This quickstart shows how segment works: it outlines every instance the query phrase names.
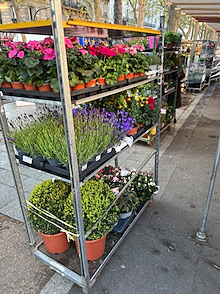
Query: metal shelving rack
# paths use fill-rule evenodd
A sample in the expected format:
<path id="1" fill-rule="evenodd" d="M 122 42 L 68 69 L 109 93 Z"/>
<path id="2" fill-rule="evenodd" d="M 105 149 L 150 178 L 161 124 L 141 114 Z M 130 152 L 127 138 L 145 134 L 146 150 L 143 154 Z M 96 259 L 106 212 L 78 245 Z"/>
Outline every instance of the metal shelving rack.
<path id="1" fill-rule="evenodd" d="M 163 75 L 163 51 L 161 57 L 161 63 L 160 76 L 150 79 L 141 81 L 128 85 L 101 93 L 97 93 L 89 97 L 85 97 L 81 100 L 71 99 L 71 94 L 69 90 L 68 71 L 65 46 L 64 41 L 64 28 L 69 34 L 71 31 L 71 26 L 84 33 L 94 28 L 96 33 L 105 34 L 110 33 L 113 37 L 118 32 L 130 35 L 135 34 L 160 34 L 160 32 L 149 29 L 116 25 L 94 23 L 77 20 L 66 23 L 62 21 L 62 16 L 61 1 L 50 0 L 51 20 L 45 21 L 5 25 L 0 26 L 0 31 L 7 31 L 23 33 L 48 34 L 52 32 L 54 37 L 54 43 L 56 54 L 57 69 L 60 89 L 60 101 L 51 99 L 49 100 L 37 97 L 24 97 L 13 95 L 5 96 L 1 92 L 0 105 L 0 121 L 4 139 L 19 199 L 30 246 L 32 253 L 46 264 L 81 287 L 84 293 L 88 294 L 92 285 L 95 283 L 98 275 L 130 230 L 146 207 L 148 203 L 146 202 L 119 240 L 106 257 L 92 276 L 90 276 L 86 254 L 85 244 L 85 240 L 89 233 L 84 234 L 84 228 L 80 192 L 80 182 L 76 152 L 74 129 L 72 110 L 78 104 L 94 100 L 114 93 L 118 93 L 124 90 L 133 88 L 142 84 L 148 83 L 159 78 L 158 87 L 158 95 L 157 104 L 160 108 L 160 103 Z M 31 227 L 26 216 L 26 202 L 18 165 L 12 143 L 7 140 L 9 136 L 9 131 L 3 103 L 3 99 L 21 100 L 54 105 L 61 105 L 63 110 L 63 114 L 69 161 L 69 181 L 71 184 L 74 195 L 73 201 L 76 217 L 76 222 L 79 238 L 80 263 L 81 275 L 70 269 L 38 249 L 41 243 L 37 244 Z M 155 149 L 147 157 L 137 171 L 137 174 L 151 158 L 155 155 L 155 181 L 158 185 L 159 144 L 159 134 L 160 116 L 158 115 Z M 125 190 L 135 177 L 135 175 L 124 187 L 116 198 L 115 202 Z M 164 24 L 161 26 L 162 33 Z M 84 179 L 86 180 L 95 173 Z M 117 159 L 118 154 L 113 158 Z"/>

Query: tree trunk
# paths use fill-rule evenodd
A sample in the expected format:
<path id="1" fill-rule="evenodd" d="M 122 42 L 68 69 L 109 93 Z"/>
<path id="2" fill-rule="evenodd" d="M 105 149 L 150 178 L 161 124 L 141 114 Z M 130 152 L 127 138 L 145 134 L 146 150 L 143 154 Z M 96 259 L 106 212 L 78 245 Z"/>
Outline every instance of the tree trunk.
<path id="1" fill-rule="evenodd" d="M 122 24 L 122 0 L 115 0 L 114 5 L 114 23 L 117 24 Z"/>
<path id="2" fill-rule="evenodd" d="M 143 27 L 144 20 L 145 14 L 145 2 L 147 1 L 143 0 L 138 0 L 138 25 L 139 27 Z"/>
<path id="3" fill-rule="evenodd" d="M 135 23 L 137 24 L 138 23 L 137 8 L 137 1 L 139 0 L 137 0 L 134 2 L 133 2 L 130 0 L 129 1 L 129 2 L 132 8 L 134 16 Z"/>
<path id="4" fill-rule="evenodd" d="M 193 18 L 191 18 L 189 28 L 187 33 L 186 34 L 186 39 L 189 39 L 190 34 L 192 31 L 192 36 L 193 36 L 195 24 L 193 20 Z"/>
<path id="5" fill-rule="evenodd" d="M 12 4 L 13 4 L 15 10 L 16 16 L 18 22 L 22 22 L 20 14 L 20 11 L 19 6 L 16 0 L 12 0 Z M 22 41 L 25 42 L 26 42 L 26 38 L 25 34 L 21 34 L 22 38 Z"/>
<path id="6" fill-rule="evenodd" d="M 181 10 L 179 9 L 174 9 L 177 7 L 174 5 L 170 5 L 169 9 L 169 13 L 167 25 L 167 31 L 172 31 L 177 32 L 179 23 L 180 14 Z"/>
<path id="7" fill-rule="evenodd" d="M 95 21 L 99 22 L 101 20 L 102 14 L 101 16 L 101 11 L 100 7 L 101 5 L 100 0 L 95 0 L 94 3 L 95 17 Z"/>

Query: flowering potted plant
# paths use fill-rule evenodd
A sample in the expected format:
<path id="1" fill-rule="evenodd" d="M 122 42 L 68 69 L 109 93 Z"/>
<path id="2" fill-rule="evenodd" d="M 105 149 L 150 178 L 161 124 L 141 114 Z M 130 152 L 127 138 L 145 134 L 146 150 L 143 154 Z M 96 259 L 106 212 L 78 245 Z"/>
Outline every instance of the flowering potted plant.
<path id="1" fill-rule="evenodd" d="M 133 212 L 134 212 L 139 203 L 139 199 L 137 196 L 137 195 L 134 190 L 130 187 L 131 188 L 127 188 L 127 189 L 121 196 L 118 201 L 118 205 L 120 212 L 120 218 L 124 219 L 130 217 L 132 213 Z"/>
<path id="2" fill-rule="evenodd" d="M 94 180 L 89 180 L 80 188 L 81 194 L 81 199 L 85 233 L 97 222 L 104 212 L 108 208 L 115 198 L 115 194 L 111 191 L 110 187 L 101 180 L 98 181 Z M 94 229 L 91 234 L 86 238 L 86 244 L 87 260 L 95 260 L 101 257 L 104 253 L 105 249 L 106 235 L 112 230 L 114 225 L 117 220 L 118 216 L 118 209 L 117 205 L 113 205 L 108 214 L 104 216 Z M 66 222 L 72 225 L 75 223 L 75 212 L 73 207 L 72 198 L 72 194 L 70 194 L 65 204 L 64 213 Z M 76 245 L 77 251 L 79 254 L 78 244 L 78 240 L 76 240 Z"/>
<path id="3" fill-rule="evenodd" d="M 70 244 L 67 240 L 66 234 L 64 232 L 60 232 L 60 228 L 61 224 L 58 219 L 64 220 L 64 206 L 68 196 L 71 190 L 70 184 L 63 182 L 59 180 L 51 181 L 53 180 L 47 180 L 35 187 L 30 196 L 28 203 L 28 208 L 27 215 L 31 224 L 37 232 L 39 232 L 44 242 L 44 246 L 49 253 L 60 253 L 65 251 L 69 248 Z M 49 216 L 50 213 L 52 217 Z"/>

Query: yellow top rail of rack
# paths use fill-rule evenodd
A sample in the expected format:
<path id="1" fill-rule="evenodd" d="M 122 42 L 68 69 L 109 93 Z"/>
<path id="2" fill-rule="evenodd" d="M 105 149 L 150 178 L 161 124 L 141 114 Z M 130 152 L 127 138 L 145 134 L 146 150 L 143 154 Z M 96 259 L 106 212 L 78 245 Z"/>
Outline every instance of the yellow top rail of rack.
<path id="1" fill-rule="evenodd" d="M 126 33 L 134 34 L 135 35 L 139 34 L 144 35 L 160 35 L 160 31 L 149 28 L 145 28 L 133 26 L 120 25 L 116 24 L 102 23 L 86 21 L 78 19 L 73 19 L 75 20 L 63 21 L 63 25 L 64 31 L 67 35 L 78 36 L 82 36 L 86 37 L 87 31 L 90 36 L 92 31 L 88 29 L 91 28 L 102 29 L 107 32 L 120 31 Z M 40 21 L 35 21 L 16 23 L 4 24 L 0 25 L 0 32 L 18 33 L 31 34 L 36 34 L 51 35 L 52 33 L 51 20 L 38 20 Z M 83 29 L 78 29 L 81 27 Z M 79 28 L 76 30 L 74 29 Z"/>

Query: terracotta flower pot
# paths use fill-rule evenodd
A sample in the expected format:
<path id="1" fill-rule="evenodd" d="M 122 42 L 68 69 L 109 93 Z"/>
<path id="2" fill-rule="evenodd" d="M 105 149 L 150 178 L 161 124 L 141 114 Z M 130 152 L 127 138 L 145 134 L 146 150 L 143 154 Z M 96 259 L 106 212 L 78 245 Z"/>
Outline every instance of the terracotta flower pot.
<path id="1" fill-rule="evenodd" d="M 139 76 L 145 76 L 145 73 L 140 73 Z"/>
<path id="2" fill-rule="evenodd" d="M 128 79 L 132 79 L 133 77 L 133 73 L 130 73 L 126 75 L 125 78 Z"/>
<path id="3" fill-rule="evenodd" d="M 11 88 L 11 83 L 9 83 L 5 81 L 4 81 L 1 86 L 3 88 Z"/>
<path id="4" fill-rule="evenodd" d="M 86 88 L 85 87 L 85 83 L 80 83 L 82 84 L 77 84 L 76 86 L 72 87 L 72 90 L 78 90 Z"/>
<path id="5" fill-rule="evenodd" d="M 135 135 L 137 133 L 138 127 L 133 127 L 132 130 L 128 131 L 127 134 L 128 135 Z"/>
<path id="6" fill-rule="evenodd" d="M 12 88 L 15 89 L 23 89 L 24 88 L 22 84 L 23 83 L 17 82 L 11 82 Z"/>
<path id="7" fill-rule="evenodd" d="M 122 73 L 122 76 L 121 74 L 117 80 L 118 81 L 122 81 L 126 78 L 125 77 Z"/>
<path id="8" fill-rule="evenodd" d="M 106 78 L 98 78 L 97 81 L 99 85 L 103 85 L 106 84 L 105 79 Z"/>
<path id="9" fill-rule="evenodd" d="M 51 92 L 51 88 L 49 83 L 45 83 L 47 84 L 44 84 L 38 87 L 38 90 L 41 92 Z"/>
<path id="10" fill-rule="evenodd" d="M 23 83 L 23 85 L 25 89 L 25 90 L 29 91 L 33 91 L 37 90 L 37 88 L 33 83 L 29 84 L 27 83 Z"/>
<path id="11" fill-rule="evenodd" d="M 86 247 L 87 259 L 91 261 L 98 259 L 104 254 L 105 250 L 106 239 L 106 235 L 101 238 L 96 240 L 91 240 L 93 241 L 86 240 Z M 79 256 L 79 251 L 78 240 L 77 238 L 75 242 L 76 246 L 77 253 Z"/>
<path id="12" fill-rule="evenodd" d="M 139 128 L 140 127 L 143 127 L 145 125 L 142 123 L 138 123 Z"/>
<path id="13" fill-rule="evenodd" d="M 89 82 L 85 84 L 86 89 L 87 88 L 91 87 L 95 87 L 96 85 L 96 79 L 94 79 Z"/>
<path id="14" fill-rule="evenodd" d="M 137 73 L 133 74 L 133 77 L 135 78 L 141 76 Z"/>
<path id="15" fill-rule="evenodd" d="M 61 253 L 65 251 L 69 248 L 71 243 L 67 241 L 67 238 L 65 233 L 63 232 L 56 234 L 52 235 L 48 235 L 40 232 L 39 234 L 40 234 L 44 243 L 44 245 L 46 249 L 49 253 Z"/>

